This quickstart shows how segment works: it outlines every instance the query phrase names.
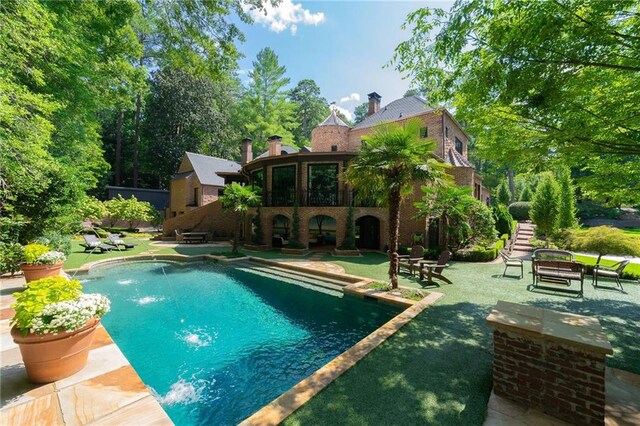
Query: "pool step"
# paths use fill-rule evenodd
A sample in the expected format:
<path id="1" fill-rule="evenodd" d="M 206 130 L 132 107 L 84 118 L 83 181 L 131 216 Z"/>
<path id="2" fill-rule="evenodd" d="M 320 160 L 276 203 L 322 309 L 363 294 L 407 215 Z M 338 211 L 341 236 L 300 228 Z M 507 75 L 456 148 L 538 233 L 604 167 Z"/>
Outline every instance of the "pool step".
<path id="1" fill-rule="evenodd" d="M 342 281 L 326 277 L 300 271 L 275 266 L 257 265 L 251 267 L 267 272 L 273 276 L 279 278 L 283 277 L 288 278 L 292 278 L 311 283 L 324 287 L 337 290 L 340 290 L 347 284 Z"/>
<path id="2" fill-rule="evenodd" d="M 343 285 L 339 285 L 321 280 L 316 277 L 314 277 L 294 271 L 282 268 L 251 265 L 238 265 L 237 268 L 243 271 L 256 275 L 278 280 L 285 283 L 292 284 L 337 297 L 343 297 L 342 289 Z"/>

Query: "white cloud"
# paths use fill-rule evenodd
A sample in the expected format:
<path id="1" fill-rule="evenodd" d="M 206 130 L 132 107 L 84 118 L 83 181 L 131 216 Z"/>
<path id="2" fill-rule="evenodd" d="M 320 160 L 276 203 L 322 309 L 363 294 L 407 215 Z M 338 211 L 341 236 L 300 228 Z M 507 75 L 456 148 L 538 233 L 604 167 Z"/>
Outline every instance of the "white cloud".
<path id="1" fill-rule="evenodd" d="M 360 95 L 357 93 L 352 93 L 351 95 L 344 97 L 340 98 L 340 103 L 345 103 L 351 101 L 360 101 Z"/>
<path id="2" fill-rule="evenodd" d="M 335 104 L 331 104 L 330 107 L 331 108 L 341 113 L 350 121 L 353 119 L 353 114 L 348 110 L 344 108 L 340 107 Z"/>
<path id="3" fill-rule="evenodd" d="M 298 29 L 298 24 L 312 25 L 316 26 L 326 21 L 325 14 L 321 12 L 313 13 L 305 8 L 299 3 L 295 3 L 291 0 L 282 0 L 275 8 L 270 2 L 264 2 L 264 11 L 252 9 L 247 5 L 243 5 L 243 9 L 253 18 L 255 22 L 268 26 L 270 30 L 279 33 L 289 28 L 292 35 L 295 35 Z"/>

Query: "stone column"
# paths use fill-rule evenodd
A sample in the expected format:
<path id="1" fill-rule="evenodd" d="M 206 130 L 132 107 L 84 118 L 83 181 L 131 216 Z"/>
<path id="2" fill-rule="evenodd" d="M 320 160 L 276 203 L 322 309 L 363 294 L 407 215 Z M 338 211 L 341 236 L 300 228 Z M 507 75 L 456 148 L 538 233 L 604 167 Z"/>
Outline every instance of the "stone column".
<path id="1" fill-rule="evenodd" d="M 614 352 L 598 320 L 594 318 L 501 301 L 499 301 L 487 319 L 488 325 L 494 329 L 493 391 L 497 395 L 517 402 L 577 425 L 603 425 L 605 413 L 605 356 Z"/>

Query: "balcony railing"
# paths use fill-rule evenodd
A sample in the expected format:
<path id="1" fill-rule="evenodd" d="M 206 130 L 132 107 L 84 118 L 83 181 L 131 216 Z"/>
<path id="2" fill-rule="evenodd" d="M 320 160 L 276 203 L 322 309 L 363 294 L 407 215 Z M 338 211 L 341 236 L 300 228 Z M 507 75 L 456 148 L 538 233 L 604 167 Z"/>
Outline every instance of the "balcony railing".
<path id="1" fill-rule="evenodd" d="M 372 200 L 356 200 L 353 191 L 320 191 L 314 190 L 297 192 L 292 189 L 267 192 L 262 199 L 263 206 L 268 207 L 289 207 L 293 206 L 297 196 L 298 206 L 321 207 L 346 207 L 350 206 L 359 207 L 377 207 L 376 203 Z"/>

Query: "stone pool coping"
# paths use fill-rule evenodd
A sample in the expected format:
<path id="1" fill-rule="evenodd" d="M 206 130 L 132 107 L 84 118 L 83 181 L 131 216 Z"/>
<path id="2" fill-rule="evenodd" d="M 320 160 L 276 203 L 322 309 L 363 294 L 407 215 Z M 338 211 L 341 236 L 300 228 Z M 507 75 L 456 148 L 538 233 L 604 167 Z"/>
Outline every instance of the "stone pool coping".
<path id="1" fill-rule="evenodd" d="M 426 308 L 437 301 L 444 294 L 435 292 L 431 292 L 419 302 L 389 294 L 384 291 L 360 288 L 376 280 L 271 260 L 249 256 L 234 258 L 210 255 L 145 254 L 144 255 L 124 256 L 99 260 L 87 263 L 78 268 L 65 270 L 69 275 L 86 274 L 95 267 L 121 263 L 151 260 L 164 261 L 192 262 L 212 260 L 228 263 L 243 261 L 249 261 L 320 276 L 344 282 L 343 293 L 376 300 L 401 307 L 405 309 L 389 321 L 334 359 L 240 423 L 242 425 L 273 425 L 278 424 L 354 365 Z M 173 424 L 160 405 L 152 396 L 135 371 L 124 357 L 115 343 L 111 343 L 129 366 L 129 370 L 120 372 L 127 381 L 138 381 L 151 398 L 143 398 L 145 406 L 141 406 L 134 413 L 141 416 L 139 424 Z M 76 408 L 76 418 L 56 417 L 65 424 L 78 424 L 78 418 L 83 415 L 84 411 L 92 409 L 92 405 L 86 403 L 80 406 L 67 404 L 68 410 Z M 117 424 L 118 416 L 129 415 L 125 408 L 118 408 L 104 418 Z M 30 416 L 39 414 L 30 411 Z M 22 417 L 28 420 L 35 417 Z M 39 410 L 37 405 L 32 409 Z M 26 414 L 20 411 L 21 417 Z M 4 406 L 0 412 L 6 411 Z M 118 417 L 122 420 L 126 417 Z M 65 406 L 61 403 L 56 405 Z"/>

